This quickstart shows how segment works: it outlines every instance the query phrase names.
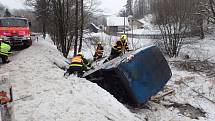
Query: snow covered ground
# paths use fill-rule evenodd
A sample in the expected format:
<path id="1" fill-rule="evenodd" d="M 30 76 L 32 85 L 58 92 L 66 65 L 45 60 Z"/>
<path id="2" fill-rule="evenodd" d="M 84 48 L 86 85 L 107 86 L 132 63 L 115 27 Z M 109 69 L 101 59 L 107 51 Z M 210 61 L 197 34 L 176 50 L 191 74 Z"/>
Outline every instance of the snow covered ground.
<path id="1" fill-rule="evenodd" d="M 191 57 L 186 61 L 193 60 L 200 60 L 204 62 L 206 60 L 212 63 L 215 63 L 215 54 L 214 52 L 215 40 L 214 36 L 208 36 L 204 40 L 200 40 L 197 38 L 189 38 L 190 42 L 182 47 L 181 53 L 179 57 L 171 59 L 167 58 L 170 64 L 171 68 L 173 74 L 171 79 L 168 83 L 166 87 L 175 91 L 172 93 L 159 100 L 159 102 L 154 102 L 150 101 L 146 104 L 149 106 L 149 109 L 142 109 L 137 111 L 137 115 L 142 118 L 147 119 L 151 121 L 207 121 L 215 121 L 215 75 L 208 77 L 208 73 L 214 72 L 215 66 L 210 70 L 206 73 L 189 71 L 177 68 L 174 64 L 171 64 L 171 62 L 178 61 L 184 61 L 184 55 L 188 55 Z M 189 106 L 186 105 L 191 105 Z"/>
<path id="2" fill-rule="evenodd" d="M 170 62 L 175 61 L 182 61 L 182 57 L 186 54 L 189 54 L 192 59 L 206 58 L 209 57 L 211 62 L 215 63 L 215 55 L 214 51 L 215 41 L 213 37 L 208 37 L 204 40 L 198 40 L 193 44 L 183 45 L 181 57 L 174 59 L 166 59 L 169 61 L 173 75 L 166 87 L 175 91 L 157 101 L 150 101 L 146 103 L 145 108 L 128 110 L 124 105 L 120 103 L 110 94 L 98 86 L 84 79 L 71 76 L 67 80 L 63 76 L 64 71 L 58 68 L 56 65 L 62 66 L 66 66 L 65 59 L 57 50 L 48 37 L 46 40 L 39 38 L 39 42 L 34 42 L 33 46 L 18 53 L 14 56 L 10 58 L 13 61 L 8 64 L 0 66 L 0 76 L 7 75 L 13 86 L 15 100 L 26 96 L 28 97 L 14 102 L 14 113 L 16 121 L 99 121 L 179 121 L 215 121 L 215 104 L 212 102 L 215 101 L 215 77 L 208 77 L 205 73 L 187 72 L 189 71 L 179 69 Z M 105 55 L 109 55 L 110 51 L 110 45 L 114 43 L 119 37 L 109 36 L 103 33 L 99 33 L 91 35 L 100 38 L 107 49 L 105 51 Z M 147 39 L 134 39 L 135 48 L 152 45 L 154 41 Z M 94 53 L 93 47 L 84 47 L 84 54 L 93 55 L 88 53 Z M 198 91 L 202 96 L 201 96 L 194 91 Z M 130 40 L 129 44 L 133 44 Z"/>
<path id="3" fill-rule="evenodd" d="M 50 39 L 43 40 L 41 37 L 38 42 L 33 43 L 33 46 L 20 52 L 10 59 L 13 61 L 8 64 L 0 66 L 0 77 L 3 75 L 7 75 L 13 86 L 14 98 L 16 100 L 28 96 L 28 97 L 14 102 L 14 113 L 16 121 L 108 121 L 112 120 L 123 121 L 137 121 L 140 120 L 123 105 L 117 101 L 114 97 L 104 90 L 95 84 L 88 81 L 84 79 L 71 76 L 70 78 L 66 79 L 63 76 L 64 71 L 58 68 L 55 64 L 63 66 L 65 58 L 58 52 L 55 46 L 51 43 Z"/>
<path id="4" fill-rule="evenodd" d="M 205 76 L 208 74 L 196 72 L 189 72 L 185 70 L 182 70 L 176 67 L 170 62 L 179 61 L 184 61 L 184 56 L 189 55 L 191 59 L 201 60 L 208 59 L 210 62 L 215 63 L 215 54 L 214 52 L 215 40 L 213 36 L 207 36 L 205 40 L 200 40 L 197 38 L 186 38 L 186 44 L 182 48 L 180 56 L 178 58 L 170 59 L 167 57 L 168 62 L 169 61 L 170 65 L 173 75 L 166 87 L 170 89 L 175 91 L 172 93 L 159 100 L 159 102 L 150 101 L 145 105 L 148 105 L 149 109 L 139 109 L 134 111 L 138 117 L 142 120 L 157 121 L 172 121 L 170 120 L 179 121 L 188 121 L 192 120 L 209 121 L 215 121 L 215 103 L 214 105 L 215 99 L 215 76 L 211 77 Z M 155 40 L 145 39 L 134 39 L 134 45 L 139 46 L 135 48 L 148 46 L 154 44 Z M 103 43 L 113 42 L 120 38 L 113 36 L 109 36 L 103 33 L 97 33 L 92 35 L 97 37 L 104 41 Z M 131 49 L 132 48 L 132 43 L 133 42 L 129 41 Z M 202 96 L 195 92 L 195 91 L 199 92 Z M 128 39 L 131 40 L 131 38 Z"/>

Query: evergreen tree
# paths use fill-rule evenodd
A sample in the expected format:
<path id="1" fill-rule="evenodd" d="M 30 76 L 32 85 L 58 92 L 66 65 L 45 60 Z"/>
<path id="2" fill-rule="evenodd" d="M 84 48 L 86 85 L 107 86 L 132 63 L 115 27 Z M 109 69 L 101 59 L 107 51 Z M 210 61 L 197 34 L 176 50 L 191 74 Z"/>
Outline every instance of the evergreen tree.
<path id="1" fill-rule="evenodd" d="M 4 17 L 11 17 L 12 15 L 7 8 L 4 14 Z"/>

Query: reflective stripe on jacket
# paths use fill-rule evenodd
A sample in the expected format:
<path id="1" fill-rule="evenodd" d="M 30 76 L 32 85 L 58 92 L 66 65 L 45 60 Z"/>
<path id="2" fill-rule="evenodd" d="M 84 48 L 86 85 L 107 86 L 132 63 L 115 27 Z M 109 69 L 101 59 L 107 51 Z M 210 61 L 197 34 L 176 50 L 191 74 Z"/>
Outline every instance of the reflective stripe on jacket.
<path id="1" fill-rule="evenodd" d="M 126 49 L 128 52 L 129 48 L 127 42 L 124 42 L 124 43 L 120 41 L 117 41 L 115 45 L 114 47 L 113 45 L 113 49 L 117 50 L 119 53 L 124 52 L 125 52 Z"/>
<path id="2" fill-rule="evenodd" d="M 83 66 L 83 61 L 81 56 L 76 56 L 71 59 L 71 62 L 70 66 L 81 66 L 79 67 Z"/>

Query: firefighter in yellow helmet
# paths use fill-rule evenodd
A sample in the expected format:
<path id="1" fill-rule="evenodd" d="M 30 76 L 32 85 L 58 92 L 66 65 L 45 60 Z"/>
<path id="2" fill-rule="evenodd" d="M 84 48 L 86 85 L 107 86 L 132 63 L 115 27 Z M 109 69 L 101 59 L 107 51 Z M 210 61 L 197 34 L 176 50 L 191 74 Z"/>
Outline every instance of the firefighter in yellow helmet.
<path id="1" fill-rule="evenodd" d="M 11 48 L 11 46 L 10 45 L 5 43 L 5 42 L 0 41 L 0 58 L 2 58 L 2 63 L 6 63 L 11 62 L 8 60 L 8 56 L 13 52 L 10 52 Z"/>
<path id="2" fill-rule="evenodd" d="M 93 60 L 95 61 L 101 58 L 102 58 L 104 50 L 103 46 L 102 45 L 101 41 L 100 40 L 97 44 L 96 52 L 95 53 L 93 57 L 94 59 Z"/>
<path id="3" fill-rule="evenodd" d="M 88 66 L 89 68 L 91 65 L 88 61 L 88 60 L 84 58 L 84 56 L 82 52 L 79 52 L 77 55 L 72 58 L 71 57 L 71 62 L 69 66 L 69 68 L 65 74 L 64 72 L 64 76 L 67 77 L 71 74 L 75 74 L 73 73 L 77 72 L 77 76 L 80 77 L 82 77 L 84 73 L 84 71 L 86 71 Z"/>
<path id="4" fill-rule="evenodd" d="M 110 56 L 109 56 L 108 60 L 105 61 L 107 61 L 111 60 L 125 53 L 125 51 L 129 51 L 129 49 L 127 41 L 128 38 L 127 37 L 124 33 L 122 36 L 121 34 L 120 40 L 117 41 L 113 47 L 112 47 Z"/>

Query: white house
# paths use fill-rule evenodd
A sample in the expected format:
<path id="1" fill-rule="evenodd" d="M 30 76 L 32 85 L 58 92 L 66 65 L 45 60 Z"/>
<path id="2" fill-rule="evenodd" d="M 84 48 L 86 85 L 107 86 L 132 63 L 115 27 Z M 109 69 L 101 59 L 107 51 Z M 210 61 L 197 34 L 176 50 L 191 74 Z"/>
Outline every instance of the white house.
<path id="1" fill-rule="evenodd" d="M 125 27 L 126 31 L 127 30 L 129 29 L 129 25 L 128 18 L 126 17 L 116 17 L 110 16 L 112 17 L 107 17 L 107 20 L 106 33 L 113 34 L 117 34 L 117 32 L 123 32 Z"/>

